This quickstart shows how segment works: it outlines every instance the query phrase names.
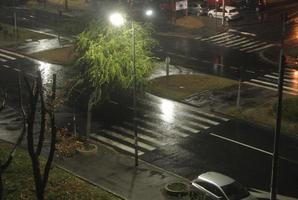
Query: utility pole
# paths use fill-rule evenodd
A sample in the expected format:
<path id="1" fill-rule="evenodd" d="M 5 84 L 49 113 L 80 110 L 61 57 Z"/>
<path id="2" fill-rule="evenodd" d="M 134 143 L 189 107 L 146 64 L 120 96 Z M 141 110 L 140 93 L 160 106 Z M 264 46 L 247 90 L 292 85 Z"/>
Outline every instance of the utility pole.
<path id="1" fill-rule="evenodd" d="M 283 91 L 284 71 L 285 66 L 284 45 L 284 37 L 286 32 L 286 28 L 287 14 L 283 12 L 282 17 L 282 30 L 281 39 L 280 44 L 281 42 L 281 47 L 279 57 L 279 69 L 278 90 L 278 98 L 277 111 L 276 122 L 274 140 L 274 148 L 272 162 L 271 181 L 270 190 L 271 188 L 270 199 L 272 200 L 276 200 L 277 192 L 277 185 L 278 171 L 279 151 L 280 134 L 281 128 L 282 108 Z"/>
<path id="2" fill-rule="evenodd" d="M 238 109 L 240 106 L 240 102 L 241 94 L 241 90 L 242 76 L 243 69 L 242 68 L 244 67 L 240 66 L 239 71 L 239 80 L 238 85 L 237 100 L 237 105 L 236 105 Z"/>
<path id="3" fill-rule="evenodd" d="M 222 26 L 226 25 L 225 24 L 225 0 L 222 0 Z"/>
<path id="4" fill-rule="evenodd" d="M 16 0 L 13 0 L 13 8 L 14 6 L 13 11 L 13 15 L 14 23 L 13 21 L 14 25 L 14 36 L 16 41 L 17 39 L 17 21 L 16 6 Z"/>
<path id="5" fill-rule="evenodd" d="M 137 121 L 137 76 L 136 65 L 136 61 L 135 42 L 135 29 L 133 19 L 131 19 L 132 33 L 132 56 L 134 76 L 134 80 L 133 97 L 133 115 L 134 133 L 134 138 L 135 156 L 135 166 L 137 167 L 139 162 L 138 161 L 138 140 Z"/>

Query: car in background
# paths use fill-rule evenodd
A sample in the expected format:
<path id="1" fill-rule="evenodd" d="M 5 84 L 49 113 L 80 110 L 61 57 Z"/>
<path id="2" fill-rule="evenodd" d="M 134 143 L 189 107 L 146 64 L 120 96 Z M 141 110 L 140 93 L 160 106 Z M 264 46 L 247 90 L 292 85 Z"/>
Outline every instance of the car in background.
<path id="1" fill-rule="evenodd" d="M 206 3 L 200 2 L 189 2 L 188 5 L 188 10 L 189 14 L 198 16 L 203 15 L 207 15 L 208 12 L 208 8 Z"/>
<path id="2" fill-rule="evenodd" d="M 195 199 L 202 198 L 208 200 L 256 200 L 256 198 L 251 195 L 246 188 L 239 183 L 233 179 L 227 176 L 217 172 L 207 172 L 200 175 L 194 180 L 192 182 L 192 198 Z"/>
<path id="3" fill-rule="evenodd" d="M 229 6 L 225 6 L 225 20 L 228 21 L 240 18 L 240 14 L 236 8 L 236 7 Z M 208 16 L 210 17 L 217 18 L 221 18 L 222 20 L 223 14 L 223 8 L 222 6 L 219 8 L 213 9 L 208 12 Z"/>

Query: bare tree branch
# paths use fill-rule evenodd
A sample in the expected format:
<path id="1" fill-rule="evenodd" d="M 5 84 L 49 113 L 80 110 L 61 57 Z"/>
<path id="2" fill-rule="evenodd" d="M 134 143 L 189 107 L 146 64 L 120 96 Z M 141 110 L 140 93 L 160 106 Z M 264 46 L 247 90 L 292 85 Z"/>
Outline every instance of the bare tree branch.
<path id="1" fill-rule="evenodd" d="M 41 112 L 41 124 L 40 128 L 39 137 L 38 143 L 36 151 L 36 155 L 39 156 L 41 152 L 43 145 L 44 140 L 44 136 L 46 129 L 45 130 L 46 118 L 46 109 L 45 105 L 44 96 L 42 85 L 41 73 L 39 70 L 38 75 L 38 86 L 36 87 L 39 87 L 40 94 Z"/>
<path id="2" fill-rule="evenodd" d="M 55 150 L 56 136 L 57 130 L 55 122 L 55 108 L 56 90 L 56 74 L 53 74 L 53 78 L 52 93 L 50 105 L 51 107 L 50 111 L 51 129 L 51 143 L 50 150 L 48 158 L 44 171 L 43 183 L 44 187 L 45 187 L 47 183 L 50 170 L 51 166 L 54 156 Z"/>

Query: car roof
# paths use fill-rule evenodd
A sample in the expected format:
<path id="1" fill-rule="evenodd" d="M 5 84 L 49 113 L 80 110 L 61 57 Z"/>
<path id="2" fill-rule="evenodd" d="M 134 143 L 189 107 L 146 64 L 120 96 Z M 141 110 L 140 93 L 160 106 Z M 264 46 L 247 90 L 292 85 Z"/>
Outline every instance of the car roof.
<path id="1" fill-rule="evenodd" d="M 236 9 L 236 7 L 230 6 L 225 6 L 225 8 L 228 12 L 228 10 Z M 221 6 L 220 8 L 222 9 L 224 7 Z"/>
<path id="2" fill-rule="evenodd" d="M 216 172 L 207 172 L 198 176 L 198 179 L 203 180 L 207 182 L 211 183 L 220 187 L 230 184 L 236 181 L 230 177 L 227 176 L 223 174 Z"/>

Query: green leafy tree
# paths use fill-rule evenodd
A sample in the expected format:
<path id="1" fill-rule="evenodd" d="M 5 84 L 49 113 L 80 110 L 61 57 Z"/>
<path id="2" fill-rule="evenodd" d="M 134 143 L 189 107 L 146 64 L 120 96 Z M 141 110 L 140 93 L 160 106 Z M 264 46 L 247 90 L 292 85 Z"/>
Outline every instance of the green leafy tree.
<path id="1" fill-rule="evenodd" d="M 87 139 L 91 128 L 91 113 L 94 106 L 102 102 L 108 98 L 110 93 L 116 90 L 123 89 L 127 89 L 134 84 L 134 72 L 132 60 L 132 30 L 129 22 L 121 27 L 114 27 L 107 21 L 93 21 L 89 26 L 89 28 L 79 35 L 76 45 L 76 49 L 80 57 L 76 66 L 76 70 L 78 74 L 73 83 L 71 91 L 80 91 L 85 94 L 87 93 L 89 97 L 87 109 L 87 123 L 85 136 Z M 138 89 L 142 87 L 146 81 L 146 77 L 149 75 L 153 67 L 154 58 L 151 52 L 152 49 L 157 43 L 151 36 L 153 29 L 147 24 L 134 23 L 135 33 L 136 77 Z"/>

